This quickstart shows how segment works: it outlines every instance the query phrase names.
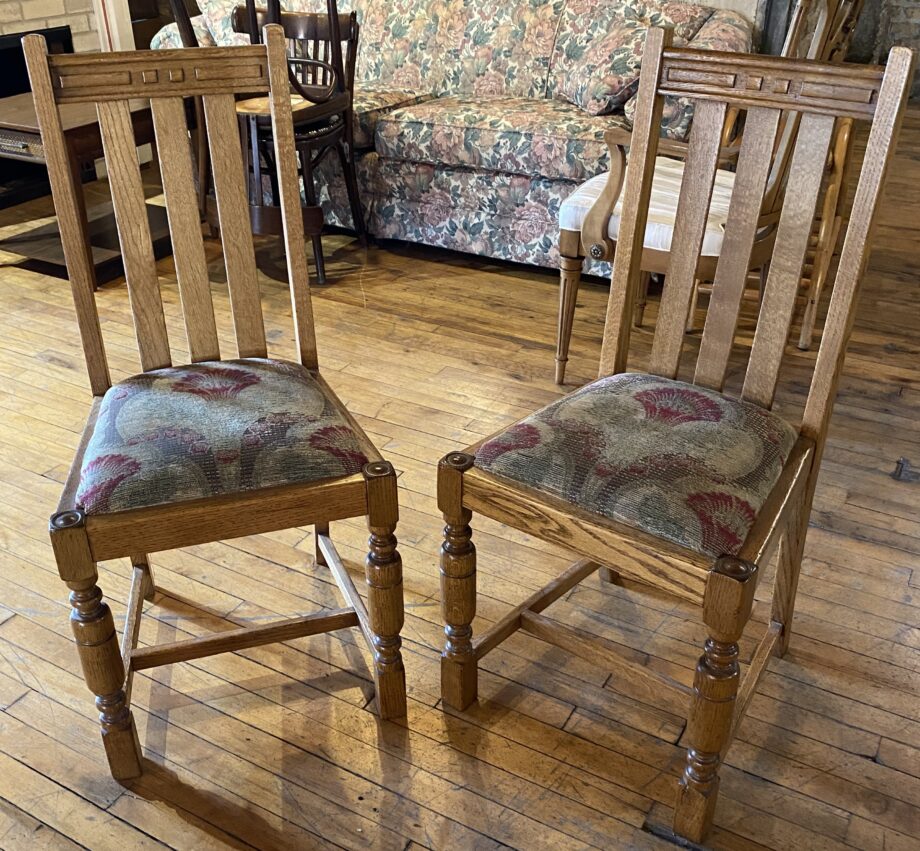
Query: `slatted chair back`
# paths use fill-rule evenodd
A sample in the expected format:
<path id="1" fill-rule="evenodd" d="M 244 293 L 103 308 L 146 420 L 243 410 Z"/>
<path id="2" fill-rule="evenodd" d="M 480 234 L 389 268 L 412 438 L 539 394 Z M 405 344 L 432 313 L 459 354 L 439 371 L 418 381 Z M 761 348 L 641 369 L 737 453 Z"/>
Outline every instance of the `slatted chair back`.
<path id="1" fill-rule="evenodd" d="M 894 47 L 885 69 L 758 56 L 671 49 L 669 32 L 651 29 L 644 53 L 629 170 L 626 176 L 620 234 L 613 267 L 600 370 L 602 376 L 626 370 L 634 295 L 640 272 L 642 246 L 664 97 L 669 95 L 695 98 L 696 110 L 677 210 L 675 231 L 648 369 L 652 374 L 676 378 L 684 351 L 684 334 L 718 158 L 720 133 L 727 108 L 746 109 L 746 125 L 712 294 L 693 377 L 695 384 L 718 390 L 723 388 L 777 130 L 783 110 L 801 113 L 788 179 L 795 191 L 786 192 L 778 218 L 776 239 L 741 395 L 746 400 L 769 409 L 773 403 L 828 151 L 837 118 L 847 118 L 872 124 L 804 416 L 802 433 L 819 441 L 825 432 L 854 316 L 856 301 L 887 167 L 907 99 L 915 59 L 911 50 Z"/>
<path id="2" fill-rule="evenodd" d="M 150 101 L 187 340 L 192 363 L 221 358 L 198 209 L 184 98 L 200 96 L 204 106 L 237 351 L 239 357 L 265 357 L 267 350 L 235 103 L 238 93 L 268 93 L 270 100 L 296 340 L 302 364 L 315 369 L 317 359 L 293 133 L 284 35 L 280 27 L 268 27 L 265 46 L 146 51 L 100 54 L 48 55 L 43 37 L 28 35 L 23 42 L 77 314 L 93 394 L 101 395 L 111 383 L 95 298 L 88 240 L 78 213 L 73 175 L 62 130 L 58 105 L 77 102 L 96 103 L 142 371 L 171 366 L 171 351 L 150 234 L 130 108 L 132 100 Z"/>
<path id="3" fill-rule="evenodd" d="M 292 88 L 316 102 L 332 94 L 353 90 L 356 65 L 359 28 L 356 13 L 338 13 L 335 0 L 327 0 L 327 14 L 282 12 L 271 7 L 267 9 L 256 8 L 253 0 L 249 0 L 246 5 L 235 7 L 232 20 L 233 31 L 247 33 L 256 44 L 265 26 L 270 23 L 281 24 L 288 42 L 288 54 Z M 346 53 L 342 52 L 342 42 L 346 43 Z"/>

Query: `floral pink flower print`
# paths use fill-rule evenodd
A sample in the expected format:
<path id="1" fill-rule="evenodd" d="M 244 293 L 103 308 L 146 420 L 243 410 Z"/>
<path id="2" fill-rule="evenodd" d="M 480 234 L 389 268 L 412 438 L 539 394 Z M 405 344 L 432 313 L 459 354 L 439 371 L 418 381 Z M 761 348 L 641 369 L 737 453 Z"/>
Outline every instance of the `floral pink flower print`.
<path id="1" fill-rule="evenodd" d="M 691 422 L 703 421 L 718 422 L 722 419 L 722 411 L 716 402 L 703 394 L 686 388 L 665 387 L 641 391 L 635 394 L 634 398 L 642 404 L 645 411 L 646 418 L 674 425 Z"/>
<path id="2" fill-rule="evenodd" d="M 534 426 L 526 423 L 520 423 L 512 427 L 498 437 L 488 442 L 477 451 L 477 460 L 484 464 L 490 463 L 505 453 L 521 449 L 533 448 L 541 443 L 540 431 Z"/>
<path id="3" fill-rule="evenodd" d="M 546 210 L 535 204 L 526 204 L 518 213 L 513 225 L 515 238 L 524 243 L 530 242 L 538 239 L 548 231 L 549 225 Z"/>
<path id="4" fill-rule="evenodd" d="M 367 461 L 366 455 L 357 448 L 354 434 L 347 426 L 335 425 L 320 428 L 310 436 L 309 443 L 312 447 L 325 452 L 341 460 L 346 470 L 359 470 Z"/>
<path id="5" fill-rule="evenodd" d="M 700 523 L 702 544 L 708 552 L 727 555 L 737 553 L 744 541 L 748 531 L 756 518 L 756 513 L 748 502 L 732 494 L 716 492 L 690 494 L 686 499 L 686 503 L 696 514 Z"/>
<path id="6" fill-rule="evenodd" d="M 77 492 L 76 501 L 88 513 L 103 512 L 107 510 L 109 501 L 116 488 L 123 482 L 139 472 L 142 466 L 137 460 L 121 454 L 110 454 L 97 457 L 81 470 L 81 481 L 92 480 L 94 484 Z"/>
<path id="7" fill-rule="evenodd" d="M 244 370 L 228 367 L 208 367 L 198 371 L 190 372 L 171 385 L 172 392 L 181 392 L 193 394 L 209 400 L 233 398 L 246 388 L 259 383 L 260 379 L 255 373 Z"/>

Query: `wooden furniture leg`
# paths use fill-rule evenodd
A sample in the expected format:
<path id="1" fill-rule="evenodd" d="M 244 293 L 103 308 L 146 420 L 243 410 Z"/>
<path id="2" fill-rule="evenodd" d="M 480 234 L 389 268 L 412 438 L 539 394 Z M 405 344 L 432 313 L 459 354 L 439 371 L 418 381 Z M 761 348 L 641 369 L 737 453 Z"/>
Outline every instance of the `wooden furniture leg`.
<path id="1" fill-rule="evenodd" d="M 317 207 L 315 183 L 313 175 L 311 151 L 309 146 L 300 146 L 299 152 L 301 163 L 301 170 L 303 182 L 304 194 L 307 206 Z M 316 273 L 316 283 L 322 285 L 327 283 L 321 233 L 317 232 L 311 235 Z"/>
<path id="2" fill-rule="evenodd" d="M 450 453 L 440 461 L 438 471 L 438 505 L 445 519 L 444 538 L 440 552 L 440 581 L 442 616 L 445 623 L 446 644 L 441 656 L 441 692 L 443 701 L 454 709 L 464 710 L 477 699 L 478 685 L 478 664 L 472 643 L 472 624 L 476 609 L 476 551 L 471 539 L 470 523 L 473 513 L 462 506 L 463 473 L 474 465 L 474 457 L 466 453 Z"/>
<path id="3" fill-rule="evenodd" d="M 367 247 L 367 230 L 362 209 L 356 174 L 351 129 L 349 128 L 347 141 L 337 143 L 336 149 L 344 176 L 354 227 L 359 243 L 362 247 Z"/>
<path id="4" fill-rule="evenodd" d="M 132 567 L 137 568 L 141 568 L 144 575 L 144 580 L 142 590 L 144 599 L 148 601 L 153 601 L 155 594 L 155 583 L 149 561 L 149 557 L 145 554 L 131 556 Z"/>
<path id="5" fill-rule="evenodd" d="M 112 775 L 117 780 L 127 780 L 141 776 L 141 751 L 135 724 L 124 688 L 126 674 L 111 612 L 97 584 L 98 574 L 90 550 L 83 512 L 76 510 L 67 510 L 53 515 L 50 525 L 51 540 L 61 577 L 70 589 L 71 623 L 85 680 L 91 692 L 95 695 L 104 746 Z"/>
<path id="6" fill-rule="evenodd" d="M 639 277 L 638 289 L 634 307 L 633 323 L 636 328 L 642 327 L 645 309 L 646 309 L 651 276 L 651 272 L 641 271 Z"/>
<path id="7" fill-rule="evenodd" d="M 582 268 L 582 259 L 564 256 L 560 256 L 560 295 L 558 321 L 555 378 L 556 384 L 563 384 L 571 337 L 576 303 Z"/>
<path id="8" fill-rule="evenodd" d="M 320 546 L 320 536 L 330 536 L 330 525 L 327 523 L 317 523 L 314 527 L 315 560 L 317 565 L 327 566 L 327 562 L 326 558 Z"/>
<path id="9" fill-rule="evenodd" d="M 700 285 L 699 279 L 694 280 L 685 329 L 686 333 L 691 333 L 696 329 L 695 320 L 695 316 L 698 304 Z"/>
<path id="10" fill-rule="evenodd" d="M 363 469 L 367 490 L 369 550 L 365 563 L 365 572 L 368 589 L 367 605 L 373 640 L 375 670 L 374 675 L 380 717 L 384 719 L 404 717 L 406 713 L 405 671 L 400 650 L 401 642 L 400 633 L 404 620 L 402 564 L 394 532 L 398 519 L 397 482 L 394 467 L 388 461 L 375 461 L 365 465 Z"/>
<path id="11" fill-rule="evenodd" d="M 730 738 L 740 675 L 737 643 L 750 616 L 756 582 L 757 570 L 755 565 L 735 558 L 723 557 L 717 561 L 710 574 L 704 595 L 704 619 L 710 634 L 696 668 L 693 695 L 686 734 L 689 747 L 685 769 L 679 785 L 674 816 L 674 829 L 677 834 L 700 843 L 711 828 L 719 786 L 719 768 Z"/>
<path id="12" fill-rule="evenodd" d="M 775 654 L 781 658 L 787 651 L 791 638 L 795 601 L 801 568 L 810 511 L 810 501 L 794 515 L 784 531 L 779 543 L 777 566 L 774 587 L 771 619 L 782 625 L 782 633 L 775 647 Z"/>

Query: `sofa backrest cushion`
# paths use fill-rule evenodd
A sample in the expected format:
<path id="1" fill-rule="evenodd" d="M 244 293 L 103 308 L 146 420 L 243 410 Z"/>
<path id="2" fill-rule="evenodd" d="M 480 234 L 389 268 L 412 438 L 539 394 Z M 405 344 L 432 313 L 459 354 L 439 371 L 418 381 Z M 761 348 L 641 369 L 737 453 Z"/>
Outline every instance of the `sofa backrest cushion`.
<path id="1" fill-rule="evenodd" d="M 648 26 L 662 26 L 674 29 L 675 45 L 684 45 L 690 42 L 714 12 L 713 8 L 685 3 L 644 0 L 569 0 L 560 20 L 548 81 L 548 95 L 565 99 L 580 106 L 591 114 L 598 115 L 615 111 L 631 98 L 637 89 L 642 52 Z"/>
<path id="2" fill-rule="evenodd" d="M 543 97 L 556 31 L 565 0 L 364 0 L 365 10 L 359 48 L 358 79 L 417 89 L 424 88 L 438 95 L 446 93 Z"/>
<path id="3" fill-rule="evenodd" d="M 690 46 L 696 49 L 731 52 L 750 52 L 752 44 L 752 26 L 740 13 L 730 10 L 717 10 L 707 21 L 691 41 Z M 688 136 L 694 112 L 694 102 L 691 98 L 666 96 L 661 126 L 662 136 L 679 141 L 684 141 Z M 624 106 L 625 117 L 631 125 L 633 121 L 636 107 L 635 93 Z"/>

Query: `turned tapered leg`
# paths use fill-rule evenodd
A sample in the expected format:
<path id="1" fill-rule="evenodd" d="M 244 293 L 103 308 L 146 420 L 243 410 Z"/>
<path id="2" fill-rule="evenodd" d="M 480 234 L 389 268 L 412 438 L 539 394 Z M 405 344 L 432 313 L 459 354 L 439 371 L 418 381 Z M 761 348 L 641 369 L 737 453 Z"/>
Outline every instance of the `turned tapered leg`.
<path id="1" fill-rule="evenodd" d="M 401 557 L 397 549 L 397 541 L 394 533 L 398 519 L 397 481 L 395 471 L 388 461 L 374 461 L 363 467 L 367 490 L 369 549 L 365 564 L 365 570 L 368 594 L 367 605 L 371 629 L 374 635 L 374 673 L 379 715 L 384 719 L 404 717 L 406 713 L 405 671 L 400 650 L 401 644 L 400 632 L 404 621 L 404 607 Z"/>
<path id="2" fill-rule="evenodd" d="M 568 355 L 582 267 L 582 259 L 564 256 L 560 256 L 560 295 L 558 321 L 555 378 L 557 384 L 563 384 Z"/>
<path id="3" fill-rule="evenodd" d="M 640 271 L 633 315 L 633 325 L 638 328 L 642 326 L 644 318 L 644 314 L 647 304 L 651 273 L 644 271 Z"/>
<path id="4" fill-rule="evenodd" d="M 141 751 L 135 725 L 124 690 L 125 673 L 112 615 L 97 584 L 98 577 L 85 532 L 84 515 L 78 510 L 59 512 L 51 518 L 50 533 L 60 575 L 70 589 L 71 623 L 85 680 L 90 690 L 96 697 L 104 746 L 112 775 L 116 780 L 125 780 L 141 776 Z"/>
<path id="5" fill-rule="evenodd" d="M 445 522 L 440 557 L 441 608 L 445 626 L 446 644 L 441 656 L 441 692 L 444 702 L 455 709 L 463 710 L 477 699 L 478 685 L 477 661 L 473 653 L 471 624 L 475 616 L 476 606 L 476 551 L 471 539 L 470 523 L 473 513 L 462 506 L 463 473 L 474 465 L 474 457 L 465 453 L 450 453 L 440 461 L 438 472 L 438 503 Z"/>
<path id="6" fill-rule="evenodd" d="M 679 785 L 674 816 L 674 832 L 694 842 L 702 842 L 711 828 L 719 787 L 719 770 L 729 739 L 739 682 L 738 641 L 750 616 L 756 582 L 757 566 L 731 557 L 719 558 L 710 573 L 704 597 L 704 620 L 709 630 L 703 653 L 696 667 L 693 695 L 686 734 L 689 747 L 685 769 Z"/>

